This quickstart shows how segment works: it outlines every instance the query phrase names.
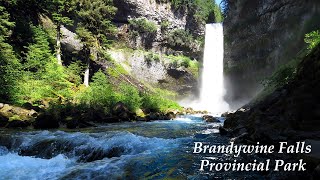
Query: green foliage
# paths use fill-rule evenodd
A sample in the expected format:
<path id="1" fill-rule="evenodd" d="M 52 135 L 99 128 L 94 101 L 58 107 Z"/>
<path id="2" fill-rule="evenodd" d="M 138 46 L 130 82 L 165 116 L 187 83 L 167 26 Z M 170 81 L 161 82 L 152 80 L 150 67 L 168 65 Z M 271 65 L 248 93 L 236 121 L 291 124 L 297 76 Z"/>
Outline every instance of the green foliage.
<path id="1" fill-rule="evenodd" d="M 76 62 L 72 62 L 66 69 L 67 79 L 68 81 L 73 83 L 77 86 L 81 85 L 82 79 L 80 75 L 84 68 L 80 61 L 74 61 Z"/>
<path id="2" fill-rule="evenodd" d="M 318 45 L 319 45 L 320 41 L 320 32 L 318 29 L 317 31 L 313 31 L 305 35 L 305 41 L 308 45 L 308 48 L 310 51 Z"/>
<path id="3" fill-rule="evenodd" d="M 90 1 L 86 0 L 77 0 L 76 11 L 77 17 L 80 21 L 77 26 L 78 26 L 77 31 L 78 35 L 84 44 L 85 42 L 86 48 L 92 47 L 97 48 L 101 45 L 108 47 L 112 42 L 107 37 L 116 33 L 116 27 L 112 24 L 111 20 L 115 14 L 117 9 L 113 5 L 113 0 L 94 0 Z"/>
<path id="4" fill-rule="evenodd" d="M 152 61 L 159 62 L 160 62 L 160 56 L 157 54 L 152 52 L 148 52 L 145 56 L 145 60 L 147 63 L 151 63 Z"/>
<path id="5" fill-rule="evenodd" d="M 94 74 L 90 87 L 86 87 L 82 86 L 82 73 L 85 68 L 82 63 L 76 60 L 83 60 L 104 59 L 107 61 L 111 61 L 110 55 L 106 54 L 105 47 L 108 48 L 111 43 L 110 38 L 116 32 L 116 28 L 111 22 L 117 9 L 113 6 L 113 0 L 73 0 L 69 1 L 65 0 L 45 0 L 41 1 L 35 0 L 9 0 L 1 3 L 0 10 L 0 101 L 5 102 L 11 101 L 16 104 L 22 104 L 29 102 L 35 105 L 43 104 L 52 106 L 51 110 L 54 112 L 56 108 L 66 110 L 79 107 L 82 111 L 91 109 L 100 111 L 109 112 L 116 102 L 122 101 L 128 106 L 130 110 L 134 111 L 149 104 L 154 108 L 162 111 L 179 108 L 179 106 L 167 98 L 174 99 L 169 95 L 160 90 L 153 93 L 141 94 L 137 88 L 132 85 L 122 84 L 116 87 L 109 82 L 107 78 L 116 78 L 129 73 L 120 65 L 114 62 L 114 66 L 107 69 L 109 77 L 100 71 Z M 59 38 L 61 25 L 70 25 L 74 26 L 79 37 L 84 45 L 84 49 L 76 55 L 70 53 L 63 54 L 66 62 L 63 66 L 57 63 L 55 55 L 55 47 L 60 54 L 60 52 L 55 42 Z M 131 26 L 139 32 L 145 32 L 154 34 L 157 30 L 157 25 L 154 23 L 145 19 L 136 19 L 131 21 Z M 159 55 L 153 53 L 147 55 L 147 59 L 154 61 L 160 61 Z M 161 26 L 166 29 L 171 24 L 164 20 Z M 182 61 L 182 65 L 186 67 L 190 67 L 189 61 Z M 97 58 L 93 58 L 93 52 L 97 52 Z M 59 114 L 59 111 L 52 114 Z M 44 27 L 40 26 L 41 22 Z"/>
<path id="6" fill-rule="evenodd" d="M 194 67 L 194 64 L 192 60 L 188 57 L 184 56 L 176 56 L 170 55 L 166 57 L 171 61 L 172 66 L 178 68 L 178 67 L 182 67 L 189 68 L 192 64 Z"/>
<path id="7" fill-rule="evenodd" d="M 45 33 L 41 27 L 33 27 L 32 29 L 34 33 L 34 41 L 32 45 L 31 43 L 27 49 L 27 52 L 26 58 L 23 67 L 24 71 L 21 71 L 22 77 L 18 84 L 18 89 L 15 94 L 15 102 L 22 104 L 26 102 L 34 103 L 40 101 L 44 99 L 69 99 L 71 96 L 70 88 L 73 84 L 67 80 L 67 74 L 65 74 L 65 68 L 57 64 L 53 55 L 53 53 L 49 46 L 48 37 Z"/>
<path id="8" fill-rule="evenodd" d="M 270 90 L 268 89 L 273 89 L 278 88 L 286 84 L 287 84 L 294 79 L 297 73 L 298 66 L 301 61 L 307 54 L 307 50 L 306 49 L 302 49 L 297 55 L 296 58 L 293 59 L 286 64 L 283 65 L 278 68 L 270 77 L 263 81 L 262 82 L 262 83 L 265 87 L 268 92 Z"/>
<path id="9" fill-rule="evenodd" d="M 74 22 L 67 16 L 70 15 L 71 15 L 72 11 L 74 11 L 76 3 L 76 1 L 74 0 L 52 0 L 52 2 L 47 4 L 49 7 L 49 15 L 52 16 L 53 21 L 57 24 L 57 28 L 60 28 L 60 25 L 64 24 L 69 25 L 70 25 Z"/>
<path id="10" fill-rule="evenodd" d="M 121 76 L 122 75 L 128 75 L 128 72 L 119 64 L 116 63 L 112 65 L 114 66 L 107 69 L 107 74 L 113 77 L 117 78 Z"/>
<path id="11" fill-rule="evenodd" d="M 296 58 L 292 60 L 288 63 L 279 67 L 272 75 L 270 78 L 266 79 L 263 83 L 265 87 L 273 87 L 277 88 L 289 83 L 290 81 L 294 79 L 297 72 L 298 65 L 302 59 L 306 56 L 307 52 L 306 50 L 301 50 L 298 54 Z M 320 41 L 320 31 L 318 30 L 319 31 L 314 31 L 309 33 L 305 35 L 305 41 L 308 45 L 307 50 L 308 48 L 308 53 L 309 52 L 314 48 L 319 45 Z"/>
<path id="12" fill-rule="evenodd" d="M 162 31 L 167 30 L 171 25 L 171 24 L 168 20 L 165 20 L 161 21 L 161 25 L 160 23 L 161 29 Z"/>
<path id="13" fill-rule="evenodd" d="M 210 23 L 217 22 L 221 22 L 223 21 L 222 12 L 220 8 L 215 2 L 214 0 L 195 0 L 194 3 L 195 12 L 196 12 L 194 16 L 198 22 L 203 22 Z"/>
<path id="14" fill-rule="evenodd" d="M 78 37 L 87 47 L 94 46 L 95 46 L 96 42 L 96 40 L 93 35 L 91 31 L 90 31 L 86 28 L 82 26 L 81 26 L 77 28 L 76 31 Z"/>
<path id="15" fill-rule="evenodd" d="M 4 7 L 0 6 L 0 99 L 3 100 L 11 100 L 12 96 L 12 94 L 16 89 L 16 84 L 15 82 L 20 79 L 20 74 L 18 73 L 20 69 L 20 63 L 15 54 L 11 45 L 6 42 L 8 37 L 11 35 L 11 30 L 14 26 L 15 24 L 9 20 L 10 16 L 9 14 Z"/>
<path id="16" fill-rule="evenodd" d="M 77 98 L 84 107 L 88 108 L 92 108 L 96 110 L 100 110 L 102 109 L 106 112 L 110 112 L 112 106 L 116 103 L 117 99 L 117 95 L 115 94 L 104 73 L 100 71 L 99 71 L 93 75 L 93 81 L 90 86 L 78 94 Z"/>
<path id="17" fill-rule="evenodd" d="M 177 9 L 181 8 L 185 8 L 189 6 L 193 5 L 193 0 L 169 0 L 174 8 Z"/>
<path id="18" fill-rule="evenodd" d="M 121 101 L 122 102 L 133 112 L 134 112 L 140 108 L 142 104 L 142 98 L 140 97 L 138 89 L 137 89 L 131 85 L 124 84 L 120 84 L 118 91 L 117 101 Z"/>
<path id="19" fill-rule="evenodd" d="M 155 23 L 144 18 L 137 18 L 135 19 L 130 19 L 129 22 L 132 28 L 137 31 L 141 33 L 155 33 L 157 31 L 157 27 Z"/>
<path id="20" fill-rule="evenodd" d="M 82 107 L 91 108 L 98 110 L 103 109 L 104 112 L 110 112 L 112 108 L 116 103 L 120 101 L 124 103 L 130 110 L 134 112 L 140 108 L 147 108 L 165 112 L 169 110 L 182 109 L 176 102 L 168 99 L 174 99 L 174 94 L 163 90 L 157 89 L 152 93 L 140 94 L 137 88 L 131 85 L 126 84 L 122 84 L 118 87 L 112 87 L 109 83 L 106 76 L 103 72 L 99 71 L 93 76 L 93 81 L 89 87 L 82 91 L 78 94 L 77 98 Z"/>
<path id="21" fill-rule="evenodd" d="M 29 71 L 43 73 L 45 70 L 46 64 L 55 62 L 54 57 L 50 48 L 48 40 L 49 38 L 47 34 L 43 31 L 41 27 L 32 27 L 33 35 L 33 44 L 30 44 L 27 48 L 28 53 L 27 53 L 24 65 L 24 68 Z"/>
<path id="22" fill-rule="evenodd" d="M 150 109 L 156 111 L 166 112 L 172 110 L 181 110 L 181 106 L 172 99 L 175 99 L 173 94 L 167 91 L 157 89 L 154 91 L 156 92 L 143 94 L 142 104 L 142 108 L 145 108 Z"/>
<path id="23" fill-rule="evenodd" d="M 170 0 L 170 1 L 172 5 L 175 9 L 184 9 L 188 8 L 194 11 L 194 18 L 198 21 L 196 22 L 206 23 L 221 22 L 223 21 L 223 17 L 221 8 L 215 2 L 215 0 Z"/>
<path id="24" fill-rule="evenodd" d="M 191 33 L 190 32 L 183 29 L 178 29 L 171 31 L 168 35 L 166 39 L 168 44 L 173 47 L 181 47 L 190 48 L 190 47 L 194 42 L 195 41 Z"/>

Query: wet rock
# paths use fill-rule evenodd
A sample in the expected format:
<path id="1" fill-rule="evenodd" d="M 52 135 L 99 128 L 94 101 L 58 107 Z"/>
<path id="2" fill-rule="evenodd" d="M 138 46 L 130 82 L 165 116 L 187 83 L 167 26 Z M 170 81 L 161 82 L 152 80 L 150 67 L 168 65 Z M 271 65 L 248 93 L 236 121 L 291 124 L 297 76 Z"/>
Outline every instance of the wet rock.
<path id="1" fill-rule="evenodd" d="M 144 117 L 137 116 L 136 121 L 140 121 L 144 122 L 148 120 Z"/>
<path id="2" fill-rule="evenodd" d="M 130 111 L 128 107 L 123 103 L 122 102 L 118 102 L 113 108 L 112 113 L 112 115 L 116 117 L 119 121 L 126 121 L 135 120 L 136 114 Z"/>
<path id="3" fill-rule="evenodd" d="M 206 121 L 207 122 L 212 122 L 210 123 L 216 122 L 220 122 L 217 118 L 209 115 L 205 115 L 201 117 L 203 118 L 202 119 Z"/>
<path id="4" fill-rule="evenodd" d="M 176 114 L 173 112 L 168 112 L 166 115 L 167 119 L 172 120 L 176 118 Z"/>
<path id="5" fill-rule="evenodd" d="M 48 114 L 42 114 L 38 116 L 35 121 L 33 125 L 34 125 L 34 128 L 39 129 L 54 129 L 59 128 L 60 125 L 58 120 L 56 119 L 52 116 Z"/>
<path id="6" fill-rule="evenodd" d="M 9 122 L 6 127 L 9 128 L 25 128 L 31 125 L 32 124 L 28 121 L 16 120 L 12 120 L 14 121 L 9 121 Z"/>
<path id="7" fill-rule="evenodd" d="M 79 127 L 79 121 L 74 119 L 70 120 L 69 119 L 66 123 L 66 127 L 69 129 L 75 129 Z"/>
<path id="8" fill-rule="evenodd" d="M 78 158 L 78 162 L 92 162 L 98 160 L 100 160 L 106 158 L 119 157 L 124 153 L 125 149 L 122 147 L 114 147 L 108 150 L 105 150 L 101 148 L 93 149 L 87 149 L 83 151 L 81 151 L 77 152 L 82 154 L 81 155 L 79 159 Z"/>
<path id="9" fill-rule="evenodd" d="M 107 116 L 109 117 L 105 117 L 104 120 L 103 118 L 104 122 L 109 123 L 117 123 L 121 121 L 122 120 L 117 117 L 113 116 Z"/>
<path id="10" fill-rule="evenodd" d="M 231 133 L 229 131 L 221 126 L 220 125 L 219 130 L 220 135 L 226 136 L 224 135 L 228 135 Z"/>
<path id="11" fill-rule="evenodd" d="M 113 108 L 112 113 L 112 114 L 117 115 L 118 115 L 124 112 L 129 112 L 129 110 L 127 106 L 123 103 L 120 101 L 121 102 L 117 102 Z"/>
<path id="12" fill-rule="evenodd" d="M 236 137 L 231 139 L 231 141 L 232 141 L 237 144 L 242 143 L 246 143 L 246 141 L 249 137 L 249 134 L 248 133 L 244 133 Z"/>
<path id="13" fill-rule="evenodd" d="M 36 143 L 30 146 L 24 147 L 19 151 L 19 155 L 24 156 L 33 156 L 37 158 L 50 159 L 60 154 L 67 154 L 73 150 L 74 149 L 74 145 L 69 142 L 61 140 L 51 139 L 53 140 L 44 140 Z"/>
<path id="14" fill-rule="evenodd" d="M 32 108 L 28 114 L 28 116 L 33 117 L 37 117 L 38 115 L 38 113 L 34 110 Z"/>
<path id="15" fill-rule="evenodd" d="M 0 127 L 5 127 L 7 124 L 9 120 L 10 119 L 6 117 L 1 115 L 0 113 Z"/>
<path id="16" fill-rule="evenodd" d="M 42 110 L 41 108 L 37 106 L 33 106 L 31 103 L 27 102 L 28 103 L 25 103 L 21 106 L 24 108 L 29 110 L 33 110 L 39 112 Z"/>
<path id="17" fill-rule="evenodd" d="M 317 179 L 317 177 L 320 177 L 320 164 L 318 165 L 317 166 L 314 170 L 313 175 L 314 179 Z"/>

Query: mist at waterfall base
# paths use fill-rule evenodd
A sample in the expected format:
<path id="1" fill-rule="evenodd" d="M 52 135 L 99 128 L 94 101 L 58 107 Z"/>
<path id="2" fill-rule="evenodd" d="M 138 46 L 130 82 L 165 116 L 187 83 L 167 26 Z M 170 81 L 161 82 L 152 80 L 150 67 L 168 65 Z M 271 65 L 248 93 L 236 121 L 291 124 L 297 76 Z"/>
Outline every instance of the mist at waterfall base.
<path id="1" fill-rule="evenodd" d="M 204 110 L 208 111 L 213 114 L 217 114 L 225 112 L 229 110 L 229 104 L 224 100 L 225 90 L 224 85 L 223 68 L 224 48 L 223 25 L 220 23 L 216 23 L 212 24 L 206 24 L 205 42 L 205 46 L 203 60 L 203 66 L 201 76 L 200 96 L 199 99 L 193 101 L 187 100 L 181 103 L 183 105 L 187 107 L 191 107 L 196 110 Z"/>

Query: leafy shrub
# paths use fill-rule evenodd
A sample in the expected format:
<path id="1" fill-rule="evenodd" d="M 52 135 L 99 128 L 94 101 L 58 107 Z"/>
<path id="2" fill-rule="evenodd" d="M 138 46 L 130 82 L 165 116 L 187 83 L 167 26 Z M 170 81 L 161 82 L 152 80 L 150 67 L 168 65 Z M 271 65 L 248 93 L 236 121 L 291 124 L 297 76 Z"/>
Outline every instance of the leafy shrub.
<path id="1" fill-rule="evenodd" d="M 176 68 L 181 67 L 189 68 L 191 65 L 191 64 L 195 65 L 195 61 L 194 63 L 189 57 L 183 56 L 175 56 L 172 55 L 168 56 L 168 58 L 171 62 L 171 66 Z"/>
<path id="2" fill-rule="evenodd" d="M 147 63 L 151 63 L 152 61 L 159 62 L 160 62 L 160 56 L 159 55 L 152 52 L 150 52 L 145 55 L 145 60 Z"/>
<path id="3" fill-rule="evenodd" d="M 107 74 L 113 77 L 117 78 L 121 75 L 126 75 L 129 73 L 119 64 L 115 64 L 117 63 L 113 64 L 113 67 L 109 67 L 107 70 Z"/>
<path id="4" fill-rule="evenodd" d="M 155 23 L 144 18 L 138 18 L 134 19 L 130 19 L 129 22 L 130 26 L 135 30 L 136 30 L 141 33 L 147 32 L 148 33 L 155 33 L 157 31 L 157 27 Z"/>
<path id="5" fill-rule="evenodd" d="M 161 30 L 165 30 L 169 28 L 171 24 L 168 20 L 165 20 L 161 22 L 160 27 L 161 25 Z"/>
<path id="6" fill-rule="evenodd" d="M 111 109 L 116 102 L 117 100 L 117 96 L 114 92 L 111 85 L 109 84 L 106 76 L 103 72 L 99 71 L 93 75 L 93 82 L 91 83 L 89 87 L 80 92 L 77 98 L 84 107 L 96 109 L 97 110 L 102 109 L 106 112 L 110 112 Z"/>
<path id="7" fill-rule="evenodd" d="M 166 39 L 168 44 L 173 47 L 182 47 L 190 49 L 191 48 L 190 45 L 192 45 L 194 41 L 194 39 L 192 35 L 187 31 L 183 29 L 178 29 L 171 31 L 168 35 Z"/>
<path id="8" fill-rule="evenodd" d="M 72 83 L 68 81 L 68 76 L 65 72 L 65 68 L 57 64 L 55 57 L 54 57 L 48 41 L 48 37 L 41 27 L 31 27 L 34 34 L 34 43 L 30 44 L 27 48 L 28 51 L 26 55 L 25 61 L 23 65 L 24 71 L 21 71 L 22 77 L 18 83 L 18 88 L 15 94 L 15 101 L 18 103 L 32 102 L 36 102 L 45 99 L 69 99 L 71 96 L 71 89 Z"/>
<path id="9" fill-rule="evenodd" d="M 197 21 L 198 22 L 203 23 L 222 22 L 223 20 L 222 11 L 220 7 L 212 0 L 170 0 L 171 3 L 174 9 L 183 9 L 188 8 L 194 11 L 194 17 Z"/>
<path id="10" fill-rule="evenodd" d="M 142 108 L 145 108 L 150 109 L 156 111 L 166 112 L 172 110 L 181 110 L 181 106 L 179 104 L 172 100 L 173 99 L 174 99 L 173 95 L 165 91 L 158 89 L 155 92 L 151 93 L 147 93 L 143 95 L 142 100 Z"/>
<path id="11" fill-rule="evenodd" d="M 73 83 L 78 86 L 82 83 L 82 79 L 80 75 L 83 69 L 83 66 L 82 66 L 80 61 L 74 61 L 76 62 L 72 62 L 66 69 L 67 77 L 68 81 L 72 82 Z"/>
<path id="12" fill-rule="evenodd" d="M 129 109 L 130 110 L 134 112 L 141 107 L 142 103 L 142 98 L 140 97 L 138 89 L 131 85 L 123 84 L 121 84 L 118 90 L 118 93 L 117 100 L 123 102 Z"/>
<path id="13" fill-rule="evenodd" d="M 308 45 L 308 49 L 311 50 L 317 46 L 320 42 L 320 32 L 318 29 L 317 31 L 313 31 L 305 35 L 305 41 Z"/>

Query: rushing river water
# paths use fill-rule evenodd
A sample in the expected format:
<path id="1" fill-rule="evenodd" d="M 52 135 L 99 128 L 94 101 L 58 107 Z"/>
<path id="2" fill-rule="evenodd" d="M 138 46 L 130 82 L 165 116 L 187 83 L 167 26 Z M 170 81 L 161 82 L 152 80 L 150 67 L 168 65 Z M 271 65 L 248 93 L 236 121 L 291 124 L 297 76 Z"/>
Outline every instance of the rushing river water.
<path id="1" fill-rule="evenodd" d="M 195 141 L 209 142 L 212 144 L 228 144 L 229 139 L 218 134 L 218 128 L 222 123 L 206 123 L 200 118 L 196 116 L 187 116 L 173 121 L 139 122 L 133 123 L 110 124 L 94 128 L 84 129 L 79 132 L 67 131 L 10 131 L 5 130 L 1 132 L 0 139 L 0 179 L 117 179 L 163 179 L 167 178 L 180 179 L 207 179 L 233 177 L 243 177 L 243 174 L 229 172 L 213 173 L 208 173 L 199 172 L 200 160 L 205 159 L 206 155 L 192 154 L 194 143 Z M 216 154 L 210 159 L 214 161 L 223 161 L 231 157 L 225 154 Z"/>

